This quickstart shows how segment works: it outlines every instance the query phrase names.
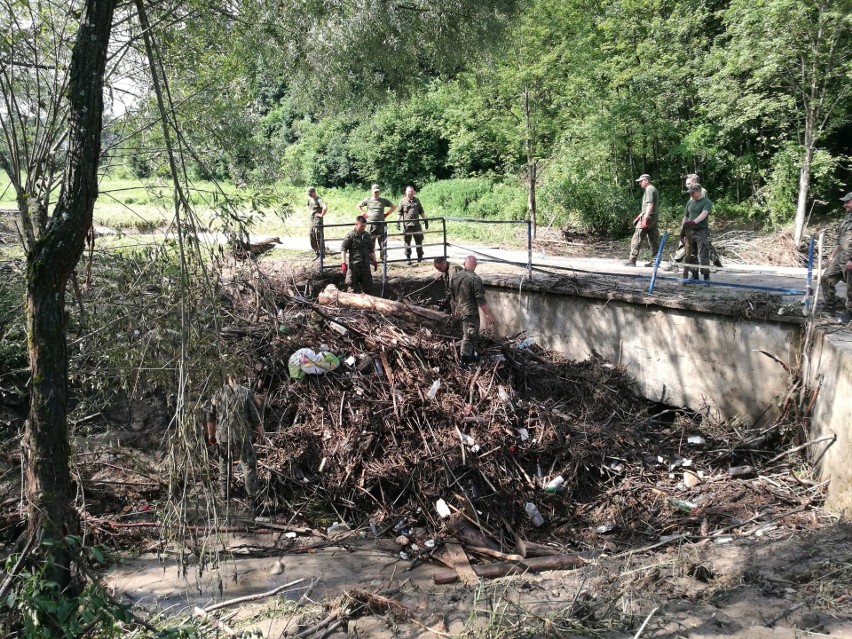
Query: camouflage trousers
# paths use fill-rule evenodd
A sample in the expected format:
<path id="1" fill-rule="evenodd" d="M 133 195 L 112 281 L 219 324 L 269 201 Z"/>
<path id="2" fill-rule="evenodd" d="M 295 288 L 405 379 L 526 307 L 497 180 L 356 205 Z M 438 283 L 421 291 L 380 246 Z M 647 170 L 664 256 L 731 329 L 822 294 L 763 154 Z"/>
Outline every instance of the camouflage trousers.
<path id="1" fill-rule="evenodd" d="M 480 318 L 478 314 L 466 316 L 462 319 L 462 339 L 460 349 L 462 356 L 472 356 L 475 350 L 475 346 L 479 335 L 480 327 Z"/>
<path id="2" fill-rule="evenodd" d="M 369 232 L 373 241 L 373 249 L 375 250 L 378 244 L 380 255 L 380 259 L 386 259 L 387 243 L 387 226 L 384 224 L 369 224 Z"/>
<path id="3" fill-rule="evenodd" d="M 852 256 L 840 251 L 828 265 L 820 280 L 820 284 L 821 290 L 825 304 L 829 306 L 837 305 L 837 297 L 835 289 L 836 284 L 842 280 L 846 282 L 846 300 L 845 302 L 846 310 L 852 311 L 852 277 L 846 269 L 846 264 Z"/>
<path id="4" fill-rule="evenodd" d="M 311 248 L 317 253 L 319 253 L 321 244 L 322 232 L 322 223 L 320 219 L 318 222 L 312 222 L 310 230 L 310 240 Z"/>
<path id="5" fill-rule="evenodd" d="M 350 265 L 345 278 L 345 282 L 352 293 L 362 293 L 371 294 L 372 290 L 372 275 L 370 270 L 370 266 L 365 264 L 356 263 Z"/>
<path id="6" fill-rule="evenodd" d="M 701 266 L 700 271 L 702 275 L 709 275 L 710 271 L 709 267 L 710 263 L 710 244 L 709 229 L 693 229 L 691 232 L 691 246 L 686 246 L 687 250 L 683 260 L 684 272 L 684 279 L 690 275 L 694 278 L 698 277 L 699 270 L 693 266 Z"/>
<path id="7" fill-rule="evenodd" d="M 405 253 L 406 259 L 410 259 L 411 255 L 411 242 L 414 241 L 418 258 L 418 260 L 422 260 L 424 254 L 422 245 L 424 236 L 421 228 L 419 224 L 404 227 L 404 235 Z"/>
<path id="8" fill-rule="evenodd" d="M 630 259 L 635 261 L 638 257 L 643 242 L 646 238 L 651 250 L 651 260 L 655 258 L 660 245 L 659 226 L 655 220 L 652 224 L 643 229 L 638 224 L 635 230 L 631 242 Z"/>

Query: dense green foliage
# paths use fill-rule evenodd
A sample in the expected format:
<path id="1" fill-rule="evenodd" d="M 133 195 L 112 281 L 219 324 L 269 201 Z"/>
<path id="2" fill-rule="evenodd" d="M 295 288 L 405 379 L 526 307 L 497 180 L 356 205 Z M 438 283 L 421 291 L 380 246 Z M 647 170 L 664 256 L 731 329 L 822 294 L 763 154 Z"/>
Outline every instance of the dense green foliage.
<path id="1" fill-rule="evenodd" d="M 256 23 L 231 24 L 221 16 L 182 36 L 181 49 L 173 48 L 176 95 L 204 95 L 204 100 L 188 99 L 179 117 L 205 165 L 197 173 L 236 180 L 363 188 L 374 180 L 396 193 L 409 181 L 426 193 L 429 185 L 460 201 L 469 200 L 464 191 L 487 181 L 496 192 L 509 182 L 515 193 L 469 213 L 523 218 L 522 186 L 528 141 L 538 165 L 540 224 L 575 222 L 599 232 L 624 231 L 640 196 L 634 178 L 648 171 L 660 191 L 663 214 L 676 219 L 684 202 L 683 177 L 696 171 L 722 214 L 751 216 L 776 225 L 788 224 L 795 216 L 804 166 L 808 209 L 831 210 L 850 180 L 849 151 L 852 53 L 850 0 L 603 0 L 530 0 L 510 19 L 513 4 L 478 3 L 471 27 L 479 39 L 466 37 L 453 47 L 435 21 L 455 3 L 424 4 L 426 13 L 386 14 L 373 5 L 353 8 L 374 12 L 366 22 L 335 3 L 296 24 L 310 34 L 286 48 L 269 14 Z M 126 159 L 137 175 L 162 170 L 143 145 Z M 278 18 L 293 8 L 283 2 L 273 10 Z M 530 118 L 525 118 L 523 95 L 529 92 Z M 187 48 L 186 35 L 200 39 Z M 156 147 L 155 131 L 144 133 Z"/>

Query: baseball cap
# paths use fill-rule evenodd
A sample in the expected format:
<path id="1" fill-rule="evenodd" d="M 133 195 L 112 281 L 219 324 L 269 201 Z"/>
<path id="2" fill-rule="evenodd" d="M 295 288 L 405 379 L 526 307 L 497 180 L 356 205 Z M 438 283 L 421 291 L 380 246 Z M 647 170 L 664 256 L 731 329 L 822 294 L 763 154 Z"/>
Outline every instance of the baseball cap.
<path id="1" fill-rule="evenodd" d="M 649 180 L 650 182 L 650 175 L 646 174 L 642 174 L 634 181 L 639 182 L 643 180 Z"/>
<path id="2" fill-rule="evenodd" d="M 372 184 L 371 189 L 371 191 L 380 191 L 380 188 L 378 184 Z"/>
<path id="3" fill-rule="evenodd" d="M 310 193 L 315 191 L 315 187 L 311 186 L 307 187 L 307 193 L 310 194 Z"/>
<path id="4" fill-rule="evenodd" d="M 702 189 L 701 185 L 697 183 L 693 183 L 688 189 L 688 192 L 691 193 L 696 192 L 700 192 Z"/>
<path id="5" fill-rule="evenodd" d="M 841 198 L 840 197 L 840 201 L 846 202 L 847 201 L 852 200 L 852 192 L 850 192 Z"/>

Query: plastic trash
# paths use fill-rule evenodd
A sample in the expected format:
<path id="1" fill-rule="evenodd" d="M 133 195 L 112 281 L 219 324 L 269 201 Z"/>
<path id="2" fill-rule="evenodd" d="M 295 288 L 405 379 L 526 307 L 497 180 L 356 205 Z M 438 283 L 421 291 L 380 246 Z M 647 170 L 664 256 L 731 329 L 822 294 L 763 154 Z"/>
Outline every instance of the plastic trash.
<path id="1" fill-rule="evenodd" d="M 435 399 L 435 398 L 440 387 L 441 383 L 440 379 L 436 379 L 432 384 L 428 390 L 427 395 L 430 400 Z"/>
<path id="2" fill-rule="evenodd" d="M 614 530 L 618 527 L 613 524 L 608 524 L 606 525 L 602 525 L 598 526 L 594 529 L 597 534 L 606 534 Z"/>
<path id="3" fill-rule="evenodd" d="M 442 519 L 450 516 L 451 512 L 447 504 L 444 499 L 439 499 L 436 503 L 436 510 L 438 514 Z"/>
<path id="4" fill-rule="evenodd" d="M 527 502 L 525 506 L 525 511 L 527 515 L 532 522 L 534 526 L 539 527 L 544 524 L 544 519 L 540 512 L 535 504 L 531 502 Z"/>
<path id="5" fill-rule="evenodd" d="M 556 493 L 564 490 L 563 485 L 565 481 L 561 475 L 559 475 L 552 480 L 545 486 L 545 491 L 549 493 Z"/>
<path id="6" fill-rule="evenodd" d="M 293 353 L 290 357 L 288 363 L 289 376 L 294 379 L 299 379 L 303 378 L 305 374 L 313 374 L 320 375 L 335 370 L 339 365 L 339 359 L 334 354 L 324 351 L 316 352 L 308 348 L 302 348 Z"/>
<path id="7" fill-rule="evenodd" d="M 522 442 L 525 441 L 529 440 L 530 436 L 528 430 L 525 428 L 519 428 L 518 431 L 519 436 Z"/>
<path id="8" fill-rule="evenodd" d="M 703 437 L 699 436 L 690 436 L 687 440 L 688 443 L 694 445 L 703 445 L 707 442 L 706 441 Z"/>
<path id="9" fill-rule="evenodd" d="M 528 337 L 523 340 L 516 345 L 516 349 L 521 350 L 527 350 L 536 343 L 532 338 Z"/>

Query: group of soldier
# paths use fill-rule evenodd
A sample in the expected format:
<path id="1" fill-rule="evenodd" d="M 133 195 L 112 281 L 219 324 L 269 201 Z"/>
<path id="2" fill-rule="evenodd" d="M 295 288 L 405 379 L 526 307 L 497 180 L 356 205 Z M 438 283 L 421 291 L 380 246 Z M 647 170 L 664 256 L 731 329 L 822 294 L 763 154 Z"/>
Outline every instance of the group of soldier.
<path id="1" fill-rule="evenodd" d="M 713 209 L 713 203 L 707 196 L 707 191 L 698 182 L 698 174 L 691 174 L 686 177 L 686 190 L 689 198 L 686 204 L 680 230 L 680 244 L 675 255 L 675 260 L 684 262 L 684 278 L 698 279 L 699 271 L 706 282 L 710 280 L 710 264 L 719 262 L 710 240 L 709 217 Z M 660 236 L 658 220 L 659 214 L 659 195 L 648 174 L 643 174 L 636 180 L 643 190 L 643 195 L 640 213 L 634 219 L 634 232 L 631 242 L 630 256 L 625 265 L 636 266 L 642 243 L 646 241 L 651 250 L 651 261 L 644 266 L 653 266 L 654 256 L 659 252 Z M 690 268 L 693 264 L 701 268 Z"/>

